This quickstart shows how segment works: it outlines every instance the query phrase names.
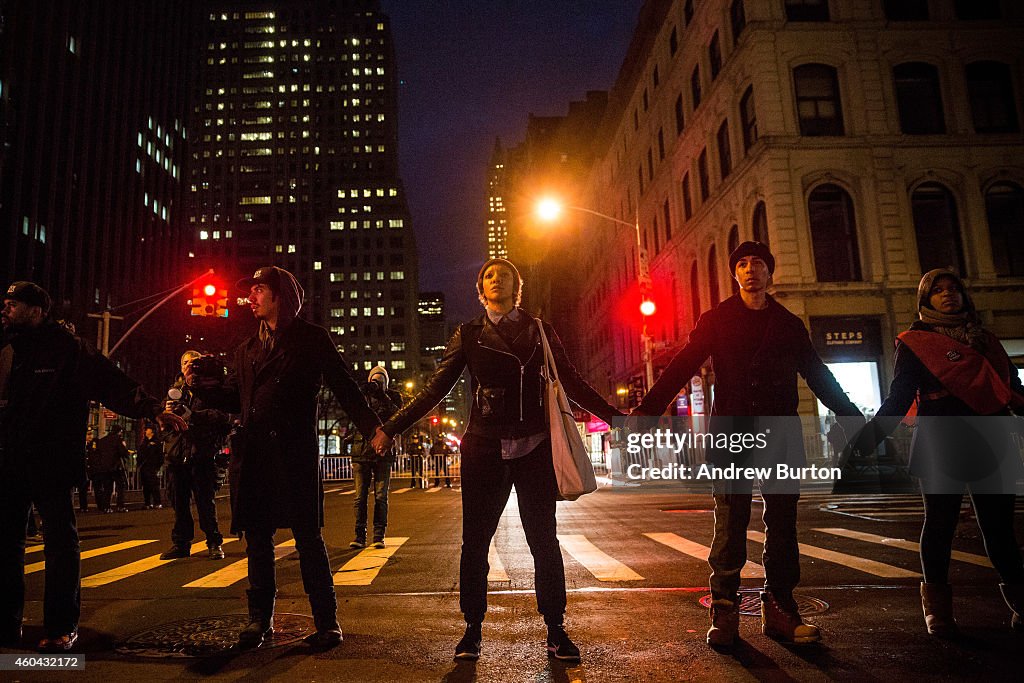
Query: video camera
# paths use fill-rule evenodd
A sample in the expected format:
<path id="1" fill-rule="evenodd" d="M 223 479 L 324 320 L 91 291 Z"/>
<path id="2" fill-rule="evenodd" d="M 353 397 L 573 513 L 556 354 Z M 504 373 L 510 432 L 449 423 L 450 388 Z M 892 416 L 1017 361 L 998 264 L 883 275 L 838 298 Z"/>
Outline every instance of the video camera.
<path id="1" fill-rule="evenodd" d="M 223 379 L 227 374 L 227 369 L 224 363 L 218 358 L 211 354 L 207 354 L 191 360 L 190 366 L 195 376 L 202 379 Z"/>

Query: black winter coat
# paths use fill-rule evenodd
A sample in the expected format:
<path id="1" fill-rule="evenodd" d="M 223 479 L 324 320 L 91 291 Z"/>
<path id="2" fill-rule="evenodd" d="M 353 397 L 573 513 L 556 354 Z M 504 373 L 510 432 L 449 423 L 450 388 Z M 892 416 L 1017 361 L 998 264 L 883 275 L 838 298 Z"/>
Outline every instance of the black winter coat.
<path id="1" fill-rule="evenodd" d="M 134 381 L 85 341 L 73 335 L 55 322 L 48 320 L 37 328 L 17 334 L 11 340 L 13 358 L 8 384 L 8 405 L 0 410 L 0 474 L 15 477 L 14 481 L 50 489 L 67 488 L 77 484 L 85 475 L 85 437 L 89 400 L 101 401 L 106 408 L 133 418 L 153 418 L 163 410 L 163 403 L 147 393 Z"/>
<path id="2" fill-rule="evenodd" d="M 261 343 L 255 335 L 238 348 L 225 386 L 219 389 L 196 389 L 206 405 L 241 415 L 241 430 L 232 439 L 232 530 L 237 532 L 259 527 L 290 528 L 323 524 L 323 493 L 319 463 L 319 447 L 316 429 L 317 399 L 321 386 L 325 383 L 348 415 L 365 437 L 371 438 L 380 421 L 366 404 L 344 358 L 339 354 L 325 329 L 297 318 L 281 331 L 269 356 L 261 362 Z"/>
<path id="3" fill-rule="evenodd" d="M 417 396 L 385 424 L 384 431 L 391 436 L 402 432 L 424 416 L 449 393 L 468 366 L 471 375 L 472 407 L 467 433 L 494 438 L 518 438 L 548 431 L 541 369 L 544 363 L 544 354 L 535 318 L 520 309 L 525 321 L 521 331 L 511 345 L 505 341 L 485 314 L 458 327 L 449 342 L 437 369 Z M 619 412 L 605 401 L 582 377 L 566 356 L 563 346 L 551 325 L 545 322 L 544 327 L 557 367 L 560 380 L 570 400 L 609 423 Z"/>
<path id="4" fill-rule="evenodd" d="M 701 316 L 686 345 L 675 356 L 635 411 L 641 415 L 661 415 L 680 390 L 689 382 L 707 358 L 711 358 L 715 375 L 713 416 L 734 417 L 748 416 L 791 417 L 795 419 L 772 421 L 772 428 L 777 436 L 772 459 L 798 466 L 806 464 L 800 424 L 796 419 L 799 400 L 796 375 L 802 376 L 819 400 L 839 416 L 861 417 L 861 413 L 850 400 L 814 349 L 803 321 L 769 296 L 766 325 L 760 347 L 750 356 L 742 340 L 759 332 L 743 328 L 745 305 L 737 293 Z M 708 454 L 710 462 L 723 463 L 733 460 L 729 451 L 714 451 Z M 768 422 L 758 425 L 745 421 L 743 431 L 764 431 Z M 712 419 L 710 431 L 726 431 L 723 421 Z"/>

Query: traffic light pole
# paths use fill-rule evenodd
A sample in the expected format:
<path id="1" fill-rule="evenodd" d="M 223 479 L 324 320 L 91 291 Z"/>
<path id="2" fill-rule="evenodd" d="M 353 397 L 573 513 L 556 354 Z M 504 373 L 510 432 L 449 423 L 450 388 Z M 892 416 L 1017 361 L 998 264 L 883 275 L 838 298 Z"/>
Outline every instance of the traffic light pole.
<path id="1" fill-rule="evenodd" d="M 97 345 L 104 357 L 110 357 L 136 328 L 153 313 L 165 303 L 198 281 L 213 274 L 214 270 L 210 269 L 193 280 L 184 284 L 169 294 L 154 305 L 120 337 L 113 347 L 109 347 L 110 325 L 110 320 L 124 320 L 123 316 L 113 316 L 108 308 L 99 314 L 86 314 L 90 318 L 99 319 L 99 324 Z M 100 408 L 97 423 L 98 433 L 97 438 L 104 435 L 106 423 L 104 411 Z"/>

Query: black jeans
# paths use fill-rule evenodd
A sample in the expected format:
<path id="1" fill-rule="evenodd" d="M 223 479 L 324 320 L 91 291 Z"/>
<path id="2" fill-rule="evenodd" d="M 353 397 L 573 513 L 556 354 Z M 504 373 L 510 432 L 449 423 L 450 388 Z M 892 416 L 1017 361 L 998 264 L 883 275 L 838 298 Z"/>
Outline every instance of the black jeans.
<path id="1" fill-rule="evenodd" d="M 440 486 L 440 478 L 443 474 L 445 481 L 445 485 L 450 487 L 451 483 L 449 474 L 448 457 L 446 454 L 433 454 L 431 457 L 434 475 L 435 486 Z"/>
<path id="2" fill-rule="evenodd" d="M 93 474 L 92 481 L 94 493 L 98 510 L 102 512 L 110 509 L 111 498 L 113 491 L 115 472 L 101 472 Z"/>
<path id="3" fill-rule="evenodd" d="M 314 526 L 292 528 L 299 559 L 300 569 L 304 590 L 309 597 L 314 616 L 323 611 L 333 612 L 336 608 L 334 587 L 330 564 L 320 527 Z M 254 595 L 272 598 L 276 593 L 276 579 L 274 541 L 275 530 L 271 528 L 245 529 L 246 548 L 250 589 Z"/>
<path id="4" fill-rule="evenodd" d="M 517 493 L 519 509 L 527 541 L 534 559 L 536 596 L 539 611 L 548 625 L 561 624 L 566 607 L 566 597 L 564 567 L 556 530 L 556 506 L 557 488 L 551 456 L 550 441 L 546 441 L 528 455 L 512 460 L 502 460 L 500 440 L 467 434 L 462 441 L 462 499 L 463 537 L 460 567 L 460 607 L 467 623 L 479 623 L 483 621 L 487 608 L 488 550 L 513 486 Z"/>
<path id="5" fill-rule="evenodd" d="M 392 458 L 377 458 L 371 462 L 353 461 L 352 465 L 354 478 L 355 492 L 354 510 L 355 514 L 355 532 L 357 537 L 365 540 L 368 514 L 367 505 L 369 492 L 372 486 L 374 500 L 373 527 L 375 540 L 383 539 L 387 526 L 389 502 L 388 497 L 392 463 Z"/>
<path id="6" fill-rule="evenodd" d="M 0 497 L 0 607 L 0 629 L 17 629 L 23 618 L 25 593 L 24 567 L 26 526 L 30 507 L 34 502 L 44 529 L 45 586 L 44 591 L 44 628 L 48 637 L 55 637 L 77 629 L 80 613 L 80 547 L 70 487 L 32 492 L 27 487 L 8 481 L 4 495 Z"/>
<path id="7" fill-rule="evenodd" d="M 1024 584 L 1024 566 L 1014 533 L 1015 496 L 1011 494 L 976 494 L 970 492 L 978 525 L 983 537 L 987 554 L 1003 583 L 1012 584 Z M 921 537 L 920 551 L 923 572 L 925 583 L 947 584 L 953 539 L 959 519 L 963 493 L 957 494 L 923 494 L 925 514 Z"/>
<path id="8" fill-rule="evenodd" d="M 127 472 L 121 468 L 114 475 L 116 507 L 122 509 L 127 508 L 127 495 L 128 485 Z"/>
<path id="9" fill-rule="evenodd" d="M 185 464 L 168 466 L 168 473 L 172 480 L 172 501 L 175 513 L 175 523 L 171 533 L 172 543 L 180 547 L 189 547 L 195 535 L 195 527 L 190 504 L 194 496 L 200 527 L 205 534 L 208 547 L 220 546 L 223 542 L 223 537 L 219 530 L 215 499 L 217 475 L 214 459 L 210 458 L 195 458 Z"/>
<path id="10" fill-rule="evenodd" d="M 160 488 L 159 470 L 147 469 L 140 470 L 140 477 L 143 490 L 144 501 L 145 505 L 162 505 L 162 500 Z"/>
<path id="11" fill-rule="evenodd" d="M 741 571 L 747 560 L 747 528 L 750 520 L 752 493 L 716 494 L 714 495 L 715 507 L 715 527 L 709 558 L 711 569 L 710 586 L 713 599 L 735 601 L 741 580 Z M 799 583 L 800 573 L 796 523 L 799 494 L 765 494 L 763 516 L 766 538 L 762 559 L 766 575 L 764 589 L 783 601 L 790 602 L 794 587 Z"/>
<path id="12" fill-rule="evenodd" d="M 78 492 L 79 508 L 80 512 L 86 512 L 88 509 L 88 499 L 87 499 L 89 487 L 89 478 L 83 478 L 76 486 Z"/>

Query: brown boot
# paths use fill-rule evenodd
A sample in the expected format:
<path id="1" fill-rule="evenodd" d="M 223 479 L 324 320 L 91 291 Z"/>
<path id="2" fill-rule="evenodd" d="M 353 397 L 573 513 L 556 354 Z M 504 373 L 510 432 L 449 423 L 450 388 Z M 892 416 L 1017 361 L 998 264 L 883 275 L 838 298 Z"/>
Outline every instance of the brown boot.
<path id="1" fill-rule="evenodd" d="M 813 625 L 803 623 L 794 600 L 790 597 L 786 598 L 780 598 L 768 592 L 762 592 L 761 597 L 762 631 L 764 635 L 783 642 L 795 644 L 808 644 L 817 642 L 821 639 L 819 629 Z"/>
<path id="2" fill-rule="evenodd" d="M 1024 622 L 1022 622 L 1022 616 L 1024 616 L 1024 585 L 1020 584 L 1000 584 L 1000 589 L 1006 603 L 1012 611 L 1011 624 L 1011 628 L 1016 631 L 1024 631 Z"/>
<path id="3" fill-rule="evenodd" d="M 952 596 L 952 590 L 950 585 L 946 584 L 926 583 L 922 582 L 920 586 L 923 612 L 928 633 L 941 638 L 955 638 L 958 634 L 958 628 L 953 615 Z"/>
<path id="4" fill-rule="evenodd" d="M 706 640 L 707 644 L 714 648 L 727 648 L 733 646 L 738 637 L 739 621 L 739 612 L 737 602 L 724 599 L 719 599 L 712 602 L 710 608 L 711 627 L 707 633 Z"/>

